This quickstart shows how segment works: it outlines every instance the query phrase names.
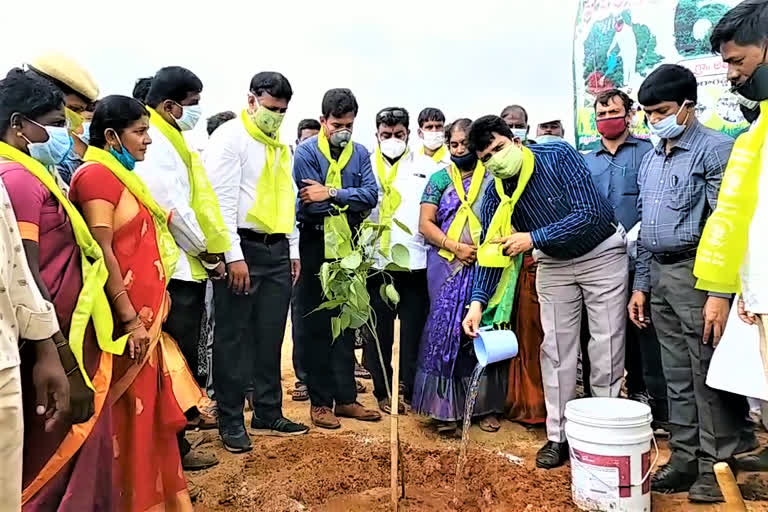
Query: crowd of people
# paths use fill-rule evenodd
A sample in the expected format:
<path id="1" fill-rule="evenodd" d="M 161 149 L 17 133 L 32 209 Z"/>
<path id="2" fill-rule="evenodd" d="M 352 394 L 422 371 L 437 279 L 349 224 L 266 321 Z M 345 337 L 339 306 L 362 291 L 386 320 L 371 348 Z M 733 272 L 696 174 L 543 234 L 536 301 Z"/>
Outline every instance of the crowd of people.
<path id="1" fill-rule="evenodd" d="M 636 399 L 650 405 L 655 428 L 669 431 L 671 459 L 652 476 L 656 492 L 688 492 L 692 502 L 723 501 L 712 467 L 718 460 L 754 470 L 768 470 L 768 451 L 734 458 L 759 447 L 746 399 L 710 388 L 705 382 L 709 364 L 733 303 L 745 323 L 757 324 L 765 344 L 768 283 L 761 235 L 768 170 L 768 95 L 768 1 L 746 0 L 726 14 L 711 32 L 712 52 L 721 55 L 751 129 L 737 141 L 697 121 L 697 80 L 688 68 L 665 63 L 648 75 L 636 95 L 654 142 L 632 135 L 633 99 L 617 88 L 600 92 L 594 104 L 600 147 L 584 156 L 566 142 L 560 119 L 539 124 L 533 137 L 525 107 L 511 104 L 497 115 L 451 121 L 436 107 L 421 110 L 413 137 L 409 112 L 403 107 L 385 107 L 374 116 L 377 144 L 373 152 L 353 140 L 359 105 L 350 89 L 331 89 L 323 96 L 320 118 L 301 121 L 294 145 L 279 136 L 293 93 L 289 80 L 277 71 L 254 74 L 241 113 L 223 112 L 208 118 L 209 143 L 201 155 L 188 146 L 184 134 L 200 122 L 203 82 L 190 70 L 172 65 L 136 83 L 132 96 L 103 96 L 88 72 L 67 57 L 48 54 L 10 71 L 0 83 L 0 289 L 0 453 L 7 467 L 0 478 L 0 511 L 192 510 L 184 471 L 212 467 L 217 457 L 192 448 L 183 433 L 188 427 L 217 428 L 224 447 L 235 454 L 252 450 L 252 435 L 305 435 L 310 428 L 283 416 L 280 356 L 289 313 L 291 317 L 296 400 L 309 400 L 312 425 L 337 430 L 345 419 L 376 421 L 392 411 L 389 389 L 397 385 L 411 411 L 430 417 L 441 436 L 456 434 L 476 360 L 471 341 L 485 327 L 515 330 L 520 355 L 485 369 L 473 415 L 481 430 L 498 432 L 501 418 L 546 429 L 547 441 L 535 457 L 538 468 L 560 467 L 569 457 L 564 410 L 579 395 Z M 333 332 L 338 309 L 324 306 L 322 264 L 345 255 L 366 218 L 381 227 L 367 289 L 378 332 Z M 378 411 L 358 402 L 356 339 L 363 338 L 363 364 L 372 377 Z M 399 326 L 401 381 L 392 383 L 391 359 L 397 321 Z M 407 248 L 408 266 L 393 265 L 396 246 Z M 401 299 L 393 304 L 381 290 L 392 284 Z M 202 334 L 213 317 L 212 344 Z M 576 385 L 581 365 L 584 390 Z M 252 412 L 246 429 L 246 404 Z"/>

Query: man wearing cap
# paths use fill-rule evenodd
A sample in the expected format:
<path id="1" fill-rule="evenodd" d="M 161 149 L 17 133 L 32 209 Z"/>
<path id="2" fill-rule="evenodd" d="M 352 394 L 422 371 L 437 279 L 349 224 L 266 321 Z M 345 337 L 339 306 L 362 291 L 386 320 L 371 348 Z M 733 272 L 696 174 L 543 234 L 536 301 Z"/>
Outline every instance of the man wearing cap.
<path id="1" fill-rule="evenodd" d="M 651 132 L 661 140 L 644 158 L 638 173 L 639 196 L 637 205 L 641 221 L 632 297 L 629 304 L 629 319 L 642 330 L 650 325 L 649 308 L 661 347 L 661 361 L 667 384 L 671 454 L 669 462 L 653 474 L 652 491 L 669 493 L 689 491 L 689 500 L 697 502 L 724 501 L 712 468 L 715 462 L 730 460 L 735 454 L 757 448 L 757 441 L 746 420 L 748 410 L 745 398 L 723 393 L 707 386 L 706 380 L 709 364 L 729 314 L 731 294 L 697 289 L 693 271 L 697 248 L 705 223 L 715 208 L 723 175 L 734 141 L 728 136 L 699 124 L 695 114 L 698 87 L 695 75 L 687 68 L 678 65 L 664 64 L 649 75 L 637 93 Z"/>
<path id="2" fill-rule="evenodd" d="M 80 133 L 84 122 L 83 114 L 91 103 L 95 102 L 99 94 L 99 88 L 90 73 L 68 56 L 56 53 L 48 53 L 38 57 L 28 64 L 29 72 L 36 74 L 46 79 L 59 89 L 64 97 L 68 127 L 72 136 L 72 145 L 69 151 L 62 161 L 56 167 L 55 176 L 60 187 L 66 191 L 74 171 L 82 164 L 82 158 L 87 148 L 87 142 L 74 133 Z"/>
<path id="3" fill-rule="evenodd" d="M 561 119 L 557 117 L 555 118 L 550 117 L 549 119 L 539 123 L 537 126 L 537 132 L 536 143 L 546 143 L 560 141 L 564 141 L 564 130 Z"/>

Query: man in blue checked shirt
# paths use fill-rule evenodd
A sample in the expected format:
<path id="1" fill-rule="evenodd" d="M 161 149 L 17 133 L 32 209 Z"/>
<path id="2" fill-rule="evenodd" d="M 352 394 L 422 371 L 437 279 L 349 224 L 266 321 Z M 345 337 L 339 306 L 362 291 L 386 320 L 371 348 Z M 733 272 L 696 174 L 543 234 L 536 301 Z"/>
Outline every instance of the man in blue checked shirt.
<path id="1" fill-rule="evenodd" d="M 726 135 L 703 126 L 696 120 L 697 82 L 692 72 L 682 66 L 667 64 L 659 67 L 645 79 L 638 92 L 651 132 L 661 140 L 644 158 L 638 176 L 640 192 L 638 204 L 641 220 L 635 276 L 629 310 L 631 321 L 641 328 L 649 326 L 648 302 L 661 349 L 662 364 L 667 383 L 671 455 L 669 463 L 656 472 L 652 480 L 652 490 L 665 493 L 689 491 L 689 500 L 697 502 L 716 502 L 724 500 L 712 470 L 716 461 L 729 461 L 735 454 L 757 448 L 757 441 L 746 419 L 748 408 L 744 398 L 714 390 L 705 384 L 711 356 L 724 328 L 730 307 L 730 296 L 696 289 L 693 268 L 698 244 L 705 224 L 715 207 L 722 178 L 734 141 Z"/>
<path id="2" fill-rule="evenodd" d="M 546 425 L 548 441 L 538 452 L 536 462 L 538 467 L 549 469 L 564 464 L 569 455 L 564 429 L 564 412 L 566 403 L 575 397 L 582 305 L 587 307 L 591 339 L 589 348 L 592 364 L 591 381 L 593 393 L 598 396 L 615 397 L 619 395 L 624 369 L 624 344 L 628 287 L 628 266 L 624 230 L 616 227 L 612 206 L 597 191 L 582 156 L 566 142 L 539 144 L 525 148 L 500 117 L 486 116 L 474 121 L 469 134 L 470 144 L 491 173 L 502 182 L 505 194 L 511 197 L 523 175 L 528 175 L 522 165 L 533 156 L 533 171 L 511 214 L 513 234 L 500 239 L 505 255 L 514 256 L 533 249 L 538 265 L 537 284 L 544 338 L 541 348 L 541 364 L 547 415 Z M 465 333 L 476 337 L 482 313 L 500 280 L 502 268 L 480 267 L 472 295 L 470 308 L 463 323 Z M 485 233 L 501 201 L 494 187 L 489 187 L 483 199 L 481 221 Z"/>

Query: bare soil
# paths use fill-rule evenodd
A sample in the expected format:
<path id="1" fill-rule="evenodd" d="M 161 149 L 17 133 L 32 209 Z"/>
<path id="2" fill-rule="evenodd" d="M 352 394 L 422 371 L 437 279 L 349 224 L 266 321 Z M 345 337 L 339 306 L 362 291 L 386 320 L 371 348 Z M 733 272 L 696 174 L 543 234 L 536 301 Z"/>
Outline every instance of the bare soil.
<path id="1" fill-rule="evenodd" d="M 366 423 L 342 419 L 342 428 L 334 432 L 312 428 L 309 435 L 291 438 L 253 437 L 254 451 L 239 456 L 225 451 L 215 431 L 189 433 L 190 440 L 198 442 L 200 449 L 216 453 L 221 463 L 206 471 L 186 474 L 191 486 L 201 491 L 195 501 L 195 511 L 322 512 L 382 512 L 390 510 L 389 415 L 379 422 Z M 570 494 L 570 470 L 568 466 L 551 471 L 535 469 L 535 453 L 547 439 L 542 428 L 531 429 L 505 420 L 499 433 L 486 433 L 473 425 L 467 463 L 463 477 L 455 486 L 459 440 L 440 437 L 427 419 L 413 414 L 399 418 L 399 429 L 406 469 L 406 490 L 399 509 L 411 512 L 575 511 Z M 294 420 L 310 425 L 308 402 L 293 402 L 289 394 L 294 385 L 290 339 L 287 334 L 283 349 L 284 415 Z M 711 512 L 725 510 L 724 506 L 697 506 L 689 503 L 686 495 L 652 495 L 653 510 L 667 512 Z M 738 475 L 744 497 L 749 500 L 768 500 L 768 475 Z M 367 407 L 376 408 L 371 381 L 363 381 L 369 390 L 358 398 Z M 768 501 L 748 501 L 748 511 L 768 511 Z M 666 443 L 661 441 L 661 464 L 668 456 Z M 246 423 L 250 422 L 250 413 L 246 413 Z"/>

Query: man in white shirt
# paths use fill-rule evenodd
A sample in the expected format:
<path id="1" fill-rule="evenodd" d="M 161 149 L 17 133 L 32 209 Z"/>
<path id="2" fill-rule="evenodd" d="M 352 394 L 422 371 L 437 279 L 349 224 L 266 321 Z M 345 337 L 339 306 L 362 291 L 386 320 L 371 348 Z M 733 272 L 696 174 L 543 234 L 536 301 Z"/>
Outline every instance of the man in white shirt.
<path id="1" fill-rule="evenodd" d="M 48 417 L 50 422 L 63 420 L 67 412 L 69 400 L 69 384 L 51 336 L 60 330 L 53 306 L 45 301 L 35 284 L 34 278 L 27 264 L 15 216 L 5 187 L 0 180 L 0 286 L 0 459 L 3 463 L 3 470 L 0 474 L 0 510 L 21 511 L 23 427 L 22 393 L 20 372 L 19 337 L 35 345 L 36 361 L 33 375 L 37 401 L 36 413 Z"/>
<path id="2" fill-rule="evenodd" d="M 247 108 L 235 119 L 222 125 L 211 137 L 205 156 L 205 165 L 230 233 L 233 248 L 225 254 L 228 279 L 214 284 L 216 319 L 213 357 L 214 386 L 219 412 L 219 429 L 226 449 L 235 453 L 248 451 L 253 447 L 244 427 L 243 410 L 246 389 L 250 387 L 253 412 L 250 432 L 255 435 L 297 435 L 306 433 L 309 427 L 283 418 L 280 367 L 281 350 L 293 284 L 299 275 L 298 240 L 295 219 L 296 187 L 292 179 L 290 148 L 280 141 L 279 129 L 293 93 L 290 83 L 281 73 L 261 71 L 251 79 Z"/>
<path id="3" fill-rule="evenodd" d="M 427 107 L 422 110 L 418 117 L 418 134 L 422 144 L 420 154 L 424 155 L 432 159 L 437 166 L 435 170 L 443 169 L 451 165 L 450 154 L 445 143 L 445 125 L 446 119 L 444 113 L 439 109 L 431 107 Z"/>
<path id="4" fill-rule="evenodd" d="M 376 328 L 385 366 L 382 370 L 375 342 L 371 339 L 364 347 L 365 363 L 373 378 L 375 396 L 383 413 L 391 413 L 391 405 L 387 395 L 387 388 L 393 386 L 391 364 L 395 319 L 400 318 L 400 378 L 403 385 L 403 399 L 410 402 L 415 375 L 419 344 L 429 308 L 426 271 L 427 246 L 419 230 L 419 218 L 421 197 L 430 176 L 436 169 L 434 161 L 426 155 L 408 150 L 409 114 L 404 108 L 393 107 L 381 110 L 376 116 L 378 147 L 371 156 L 371 163 L 379 187 L 378 202 L 371 215 L 372 221 L 390 226 L 390 232 L 378 240 L 376 269 L 386 269 L 392 262 L 391 248 L 398 244 L 408 248 L 409 261 L 408 270 L 388 270 L 386 276 L 380 273 L 372 275 L 368 280 L 369 293 L 377 321 Z M 400 297 L 400 302 L 394 306 L 382 298 L 380 290 L 384 284 L 393 284 Z M 400 198 L 400 203 L 392 213 L 382 210 L 384 199 L 391 200 L 393 195 Z M 408 228 L 409 233 L 393 222 L 393 218 Z"/>
<path id="5" fill-rule="evenodd" d="M 168 285 L 168 291 L 171 297 L 171 306 L 164 328 L 177 342 L 193 374 L 201 387 L 205 387 L 205 378 L 199 371 L 200 334 L 205 309 L 205 293 L 208 276 L 205 268 L 224 270 L 220 255 L 207 257 L 207 242 L 192 203 L 192 187 L 190 178 L 192 155 L 181 132 L 193 129 L 200 116 L 199 104 L 202 82 L 192 71 L 179 67 L 167 67 L 158 71 L 152 80 L 146 99 L 151 115 L 149 132 L 153 142 L 144 159 L 136 164 L 135 173 L 142 178 L 156 202 L 171 213 L 170 227 L 181 253 L 176 269 Z M 215 456 L 192 450 L 181 432 L 179 438 L 183 467 L 187 470 L 199 470 L 213 466 L 218 462 Z M 215 426 L 209 418 L 207 427 Z"/>

